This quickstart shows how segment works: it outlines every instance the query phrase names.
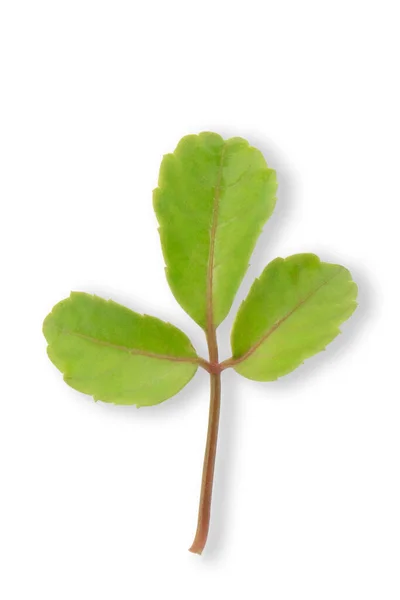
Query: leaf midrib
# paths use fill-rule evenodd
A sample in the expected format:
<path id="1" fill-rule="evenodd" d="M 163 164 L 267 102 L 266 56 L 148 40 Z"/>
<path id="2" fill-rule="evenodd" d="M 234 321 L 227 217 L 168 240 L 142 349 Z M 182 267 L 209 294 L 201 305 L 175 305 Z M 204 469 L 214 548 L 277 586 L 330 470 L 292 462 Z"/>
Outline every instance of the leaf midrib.
<path id="1" fill-rule="evenodd" d="M 206 321 L 207 333 L 210 338 L 213 334 L 214 328 L 215 327 L 214 320 L 213 295 L 214 274 L 215 252 L 215 243 L 218 226 L 219 208 L 221 191 L 221 187 L 223 167 L 223 163 L 227 146 L 226 141 L 222 147 L 219 168 L 213 198 L 213 208 L 210 235 L 209 255 L 207 276 L 206 295 Z"/>
<path id="2" fill-rule="evenodd" d="M 89 341 L 97 345 L 125 352 L 133 356 L 142 356 L 159 360 L 167 360 L 173 362 L 200 364 L 200 359 L 197 357 L 180 357 L 150 352 L 112 343 L 81 333 L 60 328 L 57 328 L 61 333 Z"/>

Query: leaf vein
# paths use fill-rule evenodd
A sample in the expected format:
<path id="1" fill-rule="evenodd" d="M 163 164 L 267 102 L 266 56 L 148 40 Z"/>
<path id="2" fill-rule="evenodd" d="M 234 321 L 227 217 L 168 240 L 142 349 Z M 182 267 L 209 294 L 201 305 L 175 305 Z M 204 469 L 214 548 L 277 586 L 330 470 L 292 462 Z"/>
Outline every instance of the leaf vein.
<path id="1" fill-rule="evenodd" d="M 77 337 L 91 342 L 95 344 L 113 349 L 122 351 L 134 356 L 142 356 L 159 360 L 167 360 L 173 362 L 183 362 L 201 364 L 201 359 L 198 357 L 180 357 L 169 355 L 154 353 L 140 349 L 130 348 L 126 346 L 115 344 L 77 332 L 66 330 L 61 328 L 57 328 L 63 334 Z"/>
<path id="2" fill-rule="evenodd" d="M 207 313 L 206 318 L 208 336 L 212 334 L 214 327 L 213 302 L 213 282 L 214 272 L 215 250 L 215 242 L 218 225 L 219 208 L 223 165 L 227 145 L 225 143 L 221 151 L 221 156 L 217 180 L 215 187 L 213 202 L 212 223 L 211 222 L 210 240 L 209 255 L 207 279 L 207 298 L 206 309 Z"/>

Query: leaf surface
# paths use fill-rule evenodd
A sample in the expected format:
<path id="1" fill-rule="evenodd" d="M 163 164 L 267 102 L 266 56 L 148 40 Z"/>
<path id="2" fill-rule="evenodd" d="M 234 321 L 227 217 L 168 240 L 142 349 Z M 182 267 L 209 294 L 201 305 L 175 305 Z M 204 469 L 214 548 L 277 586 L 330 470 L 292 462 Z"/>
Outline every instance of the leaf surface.
<path id="1" fill-rule="evenodd" d="M 314 254 L 297 254 L 284 259 L 278 258 L 270 263 L 259 278 L 254 283 L 246 300 L 242 303 L 234 324 L 231 337 L 233 353 L 233 358 L 228 361 L 238 372 L 247 378 L 262 381 L 272 381 L 292 371 L 306 359 L 322 350 L 340 333 L 339 325 L 351 316 L 356 307 L 357 286 L 353 281 L 348 270 L 341 266 L 322 262 Z"/>
<path id="2" fill-rule="evenodd" d="M 159 230 L 166 267 L 166 275 L 173 294 L 185 311 L 205 330 L 219 325 L 227 315 L 246 270 L 257 239 L 265 223 L 275 207 L 276 179 L 275 172 L 268 167 L 262 154 L 241 138 L 233 138 L 226 140 L 214 133 L 185 136 L 179 143 L 174 153 L 165 155 L 160 168 L 159 186 L 154 192 L 154 207 L 160 226 Z"/>
<path id="3" fill-rule="evenodd" d="M 190 381 L 198 368 L 198 359 L 195 351 L 186 335 L 175 327 L 156 318 L 136 313 L 116 303 L 89 294 L 72 292 L 70 297 L 58 303 L 44 321 L 43 331 L 48 343 L 48 357 L 64 375 L 64 379 L 70 386 L 99 400 L 120 404 L 135 404 L 142 406 L 158 404 L 174 395 Z"/>

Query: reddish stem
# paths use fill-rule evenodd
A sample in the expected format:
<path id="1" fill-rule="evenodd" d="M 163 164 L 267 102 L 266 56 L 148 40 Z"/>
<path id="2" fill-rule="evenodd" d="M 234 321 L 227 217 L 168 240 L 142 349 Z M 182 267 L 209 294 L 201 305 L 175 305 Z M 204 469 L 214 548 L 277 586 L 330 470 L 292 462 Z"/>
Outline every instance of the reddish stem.
<path id="1" fill-rule="evenodd" d="M 205 546 L 207 539 L 209 530 L 212 494 L 217 444 L 220 411 L 221 393 L 221 370 L 218 361 L 218 350 L 215 329 L 212 329 L 208 338 L 210 358 L 210 403 L 208 428 L 200 497 L 197 528 L 193 543 L 189 550 L 194 553 L 201 554 Z"/>

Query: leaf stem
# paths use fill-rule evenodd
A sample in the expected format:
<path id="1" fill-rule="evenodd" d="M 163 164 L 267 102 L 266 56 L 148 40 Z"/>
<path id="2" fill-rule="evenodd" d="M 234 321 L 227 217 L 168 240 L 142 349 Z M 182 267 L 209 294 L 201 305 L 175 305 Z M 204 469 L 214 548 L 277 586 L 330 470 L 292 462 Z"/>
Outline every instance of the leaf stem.
<path id="1" fill-rule="evenodd" d="M 201 357 L 199 357 L 193 362 L 197 362 L 200 367 L 201 367 L 209 373 L 211 374 L 213 371 L 213 367 L 210 362 L 205 359 Z"/>
<path id="2" fill-rule="evenodd" d="M 218 351 L 215 330 L 212 331 L 213 335 L 209 337 L 210 365 L 212 369 L 210 373 L 210 403 L 208 428 L 200 497 L 197 528 L 193 543 L 189 550 L 194 553 L 201 554 L 205 546 L 208 536 L 210 521 L 211 505 L 217 443 L 220 412 L 221 392 L 221 373 L 218 361 Z"/>
<path id="3" fill-rule="evenodd" d="M 210 375 L 211 383 L 211 391 L 209 419 L 206 448 L 204 460 L 202 481 L 196 534 L 192 545 L 189 550 L 194 553 L 201 554 L 204 549 L 208 536 L 210 521 L 212 493 L 217 443 L 219 421 L 220 409 L 221 387 L 221 377 L 220 373 L 213 373 Z"/>
<path id="4" fill-rule="evenodd" d="M 207 541 L 210 519 L 212 493 L 217 445 L 221 396 L 221 369 L 219 363 L 217 338 L 213 306 L 213 280 L 215 264 L 215 245 L 218 222 L 222 175 L 226 144 L 222 148 L 220 163 L 214 193 L 212 212 L 210 235 L 209 257 L 207 273 L 206 318 L 206 335 L 209 353 L 208 369 L 210 373 L 210 402 L 207 438 L 203 469 L 197 528 L 194 541 L 189 550 L 194 553 L 201 554 Z"/>

